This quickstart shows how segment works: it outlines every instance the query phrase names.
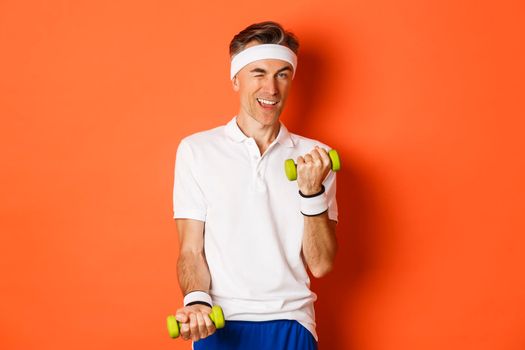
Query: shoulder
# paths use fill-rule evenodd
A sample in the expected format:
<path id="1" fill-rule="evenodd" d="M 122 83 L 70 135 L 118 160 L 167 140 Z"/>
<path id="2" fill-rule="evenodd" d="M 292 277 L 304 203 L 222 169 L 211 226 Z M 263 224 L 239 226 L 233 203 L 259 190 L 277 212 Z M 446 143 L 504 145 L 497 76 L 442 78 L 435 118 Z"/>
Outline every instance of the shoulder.
<path id="1" fill-rule="evenodd" d="M 295 147 L 302 151 L 308 152 L 316 146 L 318 146 L 327 150 L 328 150 L 332 149 L 328 145 L 318 140 L 299 135 L 294 133 L 290 133 L 292 139 Z"/>
<path id="2" fill-rule="evenodd" d="M 224 126 L 219 126 L 214 128 L 202 131 L 197 132 L 184 137 L 181 141 L 181 143 L 185 143 L 189 145 L 196 146 L 202 144 L 206 144 L 210 142 L 217 141 L 224 137 Z"/>
<path id="3" fill-rule="evenodd" d="M 192 153 L 200 150 L 205 151 L 211 148 L 217 148 L 225 142 L 225 136 L 224 125 L 210 129 L 193 133 L 182 138 L 179 145 L 179 148 L 189 149 Z"/>

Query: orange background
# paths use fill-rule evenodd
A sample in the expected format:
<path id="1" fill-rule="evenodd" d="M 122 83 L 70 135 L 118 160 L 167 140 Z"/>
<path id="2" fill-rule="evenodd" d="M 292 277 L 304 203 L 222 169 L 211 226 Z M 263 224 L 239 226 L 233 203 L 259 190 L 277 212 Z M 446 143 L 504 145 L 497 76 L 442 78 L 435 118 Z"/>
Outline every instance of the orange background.
<path id="1" fill-rule="evenodd" d="M 521 1 L 431 1 L 399 0 L 222 2 L 136 1 L 5 1 L 0 2 L 0 141 L 2 170 L 0 174 L 0 349 L 189 349 L 189 343 L 168 339 L 164 317 L 178 308 L 182 302 L 175 271 L 178 243 L 171 203 L 175 150 L 182 136 L 226 123 L 237 111 L 237 97 L 230 87 L 227 47 L 232 36 L 251 23 L 272 18 L 298 34 L 302 45 L 292 95 L 282 119 L 291 131 L 321 140 L 340 150 L 344 167 L 338 178 L 339 221 L 338 232 L 340 248 L 335 271 L 314 283 L 321 349 L 397 350 L 436 349 L 525 349 L 524 159 L 525 3 Z"/>

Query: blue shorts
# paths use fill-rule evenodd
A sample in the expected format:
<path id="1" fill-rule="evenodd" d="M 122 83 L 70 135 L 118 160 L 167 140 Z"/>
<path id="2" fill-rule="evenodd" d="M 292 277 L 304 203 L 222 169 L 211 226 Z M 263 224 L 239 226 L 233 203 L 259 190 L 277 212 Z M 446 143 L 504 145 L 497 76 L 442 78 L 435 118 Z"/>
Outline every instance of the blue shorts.
<path id="1" fill-rule="evenodd" d="M 254 322 L 252 321 L 226 321 L 225 327 L 216 331 L 213 335 L 193 343 L 193 350 L 302 350 L 317 350 L 317 343 L 311 333 L 297 321 L 293 320 L 275 320 L 271 321 Z"/>

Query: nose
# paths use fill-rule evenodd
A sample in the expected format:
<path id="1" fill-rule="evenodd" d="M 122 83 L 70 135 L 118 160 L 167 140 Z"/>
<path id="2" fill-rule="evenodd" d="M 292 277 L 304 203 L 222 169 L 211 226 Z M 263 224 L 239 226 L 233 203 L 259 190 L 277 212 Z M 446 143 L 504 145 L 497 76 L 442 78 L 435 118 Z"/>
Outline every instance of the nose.
<path id="1" fill-rule="evenodd" d="M 273 77 L 269 77 L 265 80 L 264 85 L 264 92 L 268 93 L 270 95 L 274 96 L 278 94 L 278 89 L 277 80 Z"/>

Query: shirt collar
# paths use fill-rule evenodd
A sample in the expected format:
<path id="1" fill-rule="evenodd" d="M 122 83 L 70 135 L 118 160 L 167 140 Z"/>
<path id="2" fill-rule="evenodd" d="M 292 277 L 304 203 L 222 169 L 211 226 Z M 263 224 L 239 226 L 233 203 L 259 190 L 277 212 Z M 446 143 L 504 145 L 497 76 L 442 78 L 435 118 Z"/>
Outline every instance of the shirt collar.
<path id="1" fill-rule="evenodd" d="M 225 126 L 225 131 L 226 135 L 236 142 L 242 142 L 249 138 L 242 132 L 242 131 L 239 127 L 236 121 L 237 117 L 233 117 Z M 278 134 L 276 138 L 276 142 L 288 147 L 294 147 L 293 141 L 289 132 L 285 126 L 281 121 L 280 123 L 280 129 Z"/>

